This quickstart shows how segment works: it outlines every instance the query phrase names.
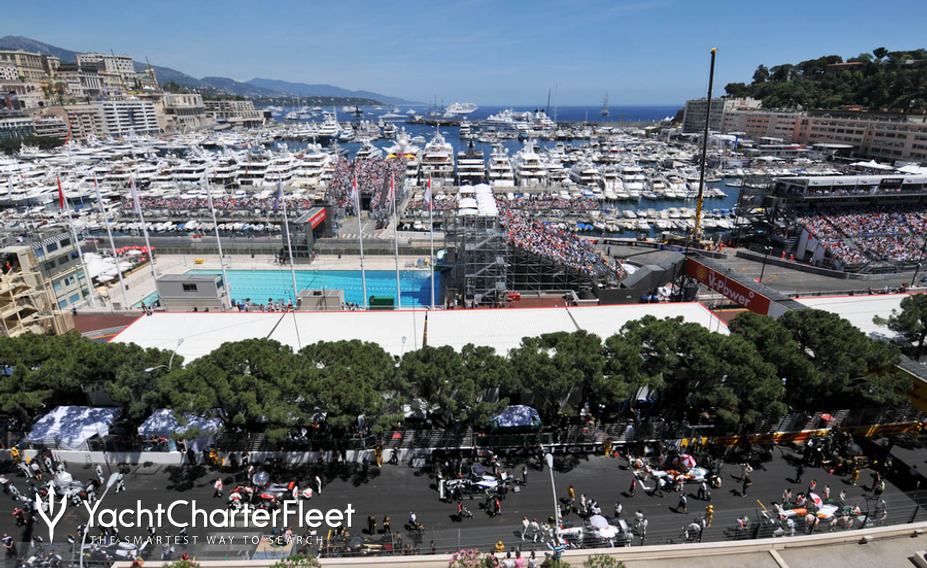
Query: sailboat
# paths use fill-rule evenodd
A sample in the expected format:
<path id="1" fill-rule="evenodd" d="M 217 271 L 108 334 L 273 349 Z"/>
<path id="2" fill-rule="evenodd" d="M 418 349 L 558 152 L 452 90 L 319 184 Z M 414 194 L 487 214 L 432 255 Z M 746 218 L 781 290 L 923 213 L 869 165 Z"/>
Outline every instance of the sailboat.
<path id="1" fill-rule="evenodd" d="M 606 93 L 603 99 L 603 104 L 602 108 L 600 112 L 601 116 L 605 117 L 609 116 L 610 110 L 609 112 L 608 101 L 608 94 Z"/>

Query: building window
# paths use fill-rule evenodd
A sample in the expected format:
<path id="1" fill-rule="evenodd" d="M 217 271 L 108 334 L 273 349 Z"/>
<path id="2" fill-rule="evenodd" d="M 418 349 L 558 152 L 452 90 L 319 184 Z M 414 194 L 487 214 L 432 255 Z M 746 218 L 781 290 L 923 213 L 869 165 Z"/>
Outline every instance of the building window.
<path id="1" fill-rule="evenodd" d="M 70 245 L 71 242 L 69 238 L 65 238 L 60 241 L 60 246 L 63 247 Z"/>
<path id="2" fill-rule="evenodd" d="M 59 248 L 58 244 L 53 242 L 54 243 L 49 243 L 46 247 L 46 248 L 49 253 L 55 251 Z"/>
<path id="3" fill-rule="evenodd" d="M 66 299 L 62 299 L 57 302 L 58 308 L 62 308 L 66 307 L 68 302 L 67 301 Z"/>
<path id="4" fill-rule="evenodd" d="M 79 293 L 75 293 L 70 296 L 69 301 L 72 304 L 77 302 L 80 301 L 81 297 Z"/>
<path id="5" fill-rule="evenodd" d="M 188 292 L 196 292 L 197 290 L 197 284 L 193 283 L 183 283 L 182 285 L 183 291 Z"/>

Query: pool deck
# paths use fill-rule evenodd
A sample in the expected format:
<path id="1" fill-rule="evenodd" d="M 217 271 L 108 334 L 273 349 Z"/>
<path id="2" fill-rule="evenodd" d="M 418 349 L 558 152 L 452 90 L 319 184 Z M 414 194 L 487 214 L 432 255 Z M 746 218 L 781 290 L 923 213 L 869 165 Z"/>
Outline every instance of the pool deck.
<path id="1" fill-rule="evenodd" d="M 184 255 L 156 255 L 156 264 L 159 274 L 181 274 L 192 269 L 221 269 L 218 256 Z M 128 276 L 125 280 L 128 290 L 129 306 L 135 305 L 155 291 L 155 285 L 151 277 L 150 269 L 145 265 Z M 270 269 L 289 270 L 288 266 L 278 264 L 273 256 L 267 255 L 235 255 L 226 257 L 226 268 L 237 270 L 266 270 Z M 311 263 L 296 264 L 296 270 L 356 270 L 360 269 L 358 257 L 354 256 L 319 256 Z M 377 256 L 365 257 L 365 270 L 393 270 L 395 266 L 394 256 Z M 122 302 L 118 288 L 118 279 L 112 286 L 104 287 L 100 286 L 95 289 L 98 299 L 106 299 L 110 293 L 117 302 Z M 400 270 L 414 270 L 419 256 L 399 256 Z M 201 259 L 203 264 L 197 264 L 196 259 Z"/>

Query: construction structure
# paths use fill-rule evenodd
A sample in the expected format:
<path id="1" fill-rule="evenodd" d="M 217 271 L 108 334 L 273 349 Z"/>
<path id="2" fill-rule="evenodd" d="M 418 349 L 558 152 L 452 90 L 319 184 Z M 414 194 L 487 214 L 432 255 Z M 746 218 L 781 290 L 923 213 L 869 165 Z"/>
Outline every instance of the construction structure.
<path id="1" fill-rule="evenodd" d="M 482 184 L 475 186 L 474 197 L 461 198 L 456 212 L 452 213 L 447 223 L 447 241 L 455 244 L 452 262 L 452 273 L 445 297 L 449 303 L 457 302 L 467 307 L 480 306 L 493 306 L 503 304 L 508 289 L 507 274 L 507 264 L 508 250 L 505 230 L 501 224 L 495 199 L 489 186 Z"/>

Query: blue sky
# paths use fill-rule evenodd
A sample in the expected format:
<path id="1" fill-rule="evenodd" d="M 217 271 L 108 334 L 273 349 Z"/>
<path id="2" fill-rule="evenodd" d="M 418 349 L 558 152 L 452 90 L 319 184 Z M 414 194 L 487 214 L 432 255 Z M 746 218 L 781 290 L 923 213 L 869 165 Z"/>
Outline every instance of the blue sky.
<path id="1" fill-rule="evenodd" d="M 558 104 L 598 104 L 607 91 L 612 105 L 673 104 L 705 94 L 709 48 L 719 47 L 716 88 L 721 91 L 728 81 L 748 81 L 757 65 L 798 61 L 826 54 L 849 56 L 881 46 L 900 50 L 927 46 L 927 1 L 783 0 L 762 3 L 749 0 L 585 0 L 331 1 L 158 0 L 150 2 L 123 0 L 11 1 L 4 4 L 0 35 L 22 35 L 74 50 L 110 50 L 181 70 L 195 76 L 218 75 L 243 80 L 259 77 L 330 84 L 419 100 L 465 100 L 483 104 L 543 104 L 549 88 L 556 87 Z"/>

